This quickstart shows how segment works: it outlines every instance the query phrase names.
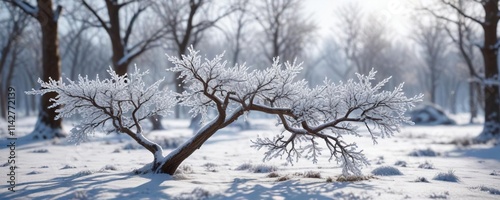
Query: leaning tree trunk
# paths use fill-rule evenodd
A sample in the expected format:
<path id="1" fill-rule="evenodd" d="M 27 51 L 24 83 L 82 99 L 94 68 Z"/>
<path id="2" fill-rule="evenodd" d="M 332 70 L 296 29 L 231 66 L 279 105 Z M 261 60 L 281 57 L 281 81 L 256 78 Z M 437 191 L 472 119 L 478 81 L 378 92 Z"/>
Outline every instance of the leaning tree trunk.
<path id="1" fill-rule="evenodd" d="M 195 136 L 178 148 L 169 154 L 163 162 L 153 166 L 153 172 L 158 173 L 165 173 L 171 175 L 173 175 L 182 162 L 198 149 L 211 137 L 219 130 L 230 124 L 236 120 L 240 116 L 244 114 L 242 110 L 233 114 L 226 120 L 226 113 L 219 113 L 218 118 L 203 127 Z M 157 160 L 155 157 L 155 161 Z"/>
<path id="2" fill-rule="evenodd" d="M 42 31 L 42 81 L 48 82 L 50 79 L 57 80 L 61 79 L 61 65 L 58 45 L 58 25 L 57 18 L 54 17 L 54 12 L 52 8 L 52 1 L 48 0 L 37 0 L 39 10 L 37 20 L 39 21 Z M 49 100 L 56 97 L 58 93 L 47 93 L 41 97 L 39 116 L 34 130 L 32 134 L 34 139 L 49 139 L 53 138 L 66 137 L 66 133 L 62 129 L 62 119 L 56 120 L 55 121 L 56 111 L 59 107 L 48 109 L 48 107 L 53 103 Z"/>
<path id="3" fill-rule="evenodd" d="M 198 149 L 214 134 L 220 129 L 219 127 L 223 122 L 223 120 L 218 120 L 218 121 L 210 125 L 203 131 L 198 133 L 184 145 L 180 147 L 170 154 L 168 156 L 169 158 L 159 165 L 157 169 L 152 170 L 158 173 L 164 173 L 168 174 L 173 175 L 182 162 Z"/>

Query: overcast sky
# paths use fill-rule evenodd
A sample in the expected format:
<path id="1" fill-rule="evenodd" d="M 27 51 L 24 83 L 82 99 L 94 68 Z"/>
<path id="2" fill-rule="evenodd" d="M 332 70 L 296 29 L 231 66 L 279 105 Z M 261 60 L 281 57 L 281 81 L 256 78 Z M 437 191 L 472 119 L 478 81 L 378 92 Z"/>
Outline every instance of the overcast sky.
<path id="1" fill-rule="evenodd" d="M 334 21 L 335 17 L 334 12 L 340 7 L 350 2 L 355 2 L 361 6 L 365 14 L 372 13 L 387 22 L 386 25 L 398 35 L 401 36 L 408 34 L 409 24 L 412 14 L 417 3 L 422 0 L 307 0 L 305 4 L 308 11 L 319 25 L 320 30 L 322 35 L 331 34 L 331 28 L 340 22 Z"/>

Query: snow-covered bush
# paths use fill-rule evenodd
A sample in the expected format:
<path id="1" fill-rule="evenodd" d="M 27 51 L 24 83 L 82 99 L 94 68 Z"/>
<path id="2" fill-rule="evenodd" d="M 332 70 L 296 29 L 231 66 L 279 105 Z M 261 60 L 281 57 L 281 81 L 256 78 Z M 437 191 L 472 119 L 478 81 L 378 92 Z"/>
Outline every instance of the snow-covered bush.
<path id="1" fill-rule="evenodd" d="M 115 171 L 119 169 L 115 166 L 113 165 L 109 165 L 109 164 L 105 166 L 100 170 L 103 171 L 108 170 Z"/>
<path id="2" fill-rule="evenodd" d="M 373 176 L 355 175 L 350 175 L 346 176 L 342 175 L 338 177 L 337 177 L 336 181 L 339 182 L 356 182 L 360 181 L 369 180 L 374 178 Z M 332 182 L 331 180 L 330 182 Z"/>
<path id="3" fill-rule="evenodd" d="M 495 188 L 489 187 L 482 185 L 480 186 L 471 188 L 471 189 L 480 190 L 478 191 L 488 192 L 489 194 L 496 195 L 500 195 L 500 190 Z"/>
<path id="4" fill-rule="evenodd" d="M 429 196 L 430 199 L 448 199 L 450 194 L 448 193 L 450 192 L 446 191 L 442 193 L 433 193 L 430 195 Z"/>
<path id="5" fill-rule="evenodd" d="M 425 163 L 420 164 L 419 163 L 418 168 L 425 169 L 434 169 L 434 168 L 433 164 L 427 161 L 425 161 Z"/>
<path id="6" fill-rule="evenodd" d="M 288 162 L 292 163 L 300 158 L 307 158 L 316 163 L 323 149 L 327 149 L 330 158 L 341 165 L 343 174 L 360 174 L 360 168 L 369 163 L 356 144 L 344 141 L 342 135 L 351 135 L 360 136 L 359 129 L 360 125 L 368 130 L 375 144 L 378 138 L 388 137 L 399 131 L 402 124 L 412 124 L 409 117 L 404 116 L 407 109 L 412 108 L 415 102 L 421 101 L 422 94 L 409 98 L 404 95 L 402 84 L 389 91 L 381 90 L 389 79 L 373 84 L 376 72 L 372 71 L 367 75 L 357 74 L 357 80 L 337 83 L 327 80 L 321 85 L 310 88 L 305 80 L 296 80 L 301 70 L 301 64 L 287 62 L 282 65 L 277 57 L 269 68 L 262 70 L 250 70 L 246 65 L 226 66 L 227 62 L 222 60 L 222 54 L 212 59 L 203 58 L 191 47 L 189 53 L 181 58 L 167 57 L 175 65 L 168 70 L 179 74 L 188 87 L 181 95 L 157 89 L 162 80 L 147 87 L 142 79 L 145 73 L 141 73 L 137 68 L 134 72 L 125 76 L 119 76 L 111 70 L 107 70 L 112 78 L 103 80 L 98 79 L 92 80 L 80 76 L 77 82 L 70 80 L 66 83 L 61 80 L 39 81 L 43 89 L 27 92 L 40 95 L 51 92 L 58 93 L 51 107 L 62 105 L 56 118 L 67 117 L 77 114 L 82 116 L 82 122 L 71 130 L 74 139 L 81 141 L 96 131 L 126 133 L 155 156 L 149 171 L 173 175 L 182 162 L 198 149 L 217 131 L 231 124 L 247 112 L 259 112 L 275 115 L 285 131 L 272 138 L 258 138 L 253 141 L 253 147 L 266 150 L 264 160 L 280 157 L 285 157 Z M 165 157 L 162 147 L 144 136 L 141 121 L 155 115 L 165 115 L 178 101 L 181 105 L 189 107 L 193 116 L 200 114 L 203 121 L 208 121 L 197 133 Z M 209 110 L 216 115 L 208 115 Z"/>
<path id="7" fill-rule="evenodd" d="M 440 155 L 440 153 L 439 152 L 435 152 L 433 149 L 429 148 L 425 149 L 422 149 L 414 150 L 408 154 L 409 156 L 420 157 L 435 157 Z"/>
<path id="8" fill-rule="evenodd" d="M 206 168 L 204 169 L 209 172 L 216 172 L 218 171 L 217 167 L 218 169 L 218 165 L 214 163 L 209 162 L 207 163 L 206 163 L 202 166 Z"/>
<path id="9" fill-rule="evenodd" d="M 394 165 L 403 167 L 407 167 L 407 162 L 405 161 L 399 160 L 397 161 L 396 161 Z"/>
<path id="10" fill-rule="evenodd" d="M 278 167 L 271 165 L 262 164 L 254 165 L 249 163 L 245 163 L 240 165 L 235 169 L 238 170 L 247 170 L 254 173 L 265 173 L 274 172 L 278 170 Z"/>
<path id="11" fill-rule="evenodd" d="M 316 171 L 306 171 L 303 175 L 304 178 L 321 178 L 321 173 Z"/>
<path id="12" fill-rule="evenodd" d="M 390 166 L 382 166 L 373 170 L 372 173 L 373 175 L 384 176 L 388 176 L 403 175 L 403 173 L 398 169 L 394 167 Z"/>
<path id="13" fill-rule="evenodd" d="M 214 196 L 211 192 L 205 189 L 198 187 L 194 189 L 192 190 L 194 191 L 182 193 L 180 195 L 173 198 L 175 200 L 202 200 L 207 199 L 215 197 Z"/>
<path id="14" fill-rule="evenodd" d="M 421 182 L 428 183 L 430 182 L 426 179 L 428 178 L 423 177 L 419 177 L 413 182 Z"/>
<path id="15" fill-rule="evenodd" d="M 59 169 L 62 169 L 60 170 L 65 169 L 73 169 L 78 167 L 75 166 L 66 164 L 66 165 Z"/>
<path id="16" fill-rule="evenodd" d="M 459 182 L 460 180 L 461 179 L 457 176 L 455 174 L 453 170 L 449 170 L 447 173 L 441 172 L 437 174 L 433 177 L 433 180 L 437 180 L 451 182 Z"/>

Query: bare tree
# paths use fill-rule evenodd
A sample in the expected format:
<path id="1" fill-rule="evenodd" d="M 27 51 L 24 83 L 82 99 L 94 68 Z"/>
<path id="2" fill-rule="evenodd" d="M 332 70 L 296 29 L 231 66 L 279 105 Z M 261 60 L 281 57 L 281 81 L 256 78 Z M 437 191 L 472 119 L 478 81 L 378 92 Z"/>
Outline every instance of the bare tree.
<path id="1" fill-rule="evenodd" d="M 61 35 L 61 54 L 63 66 L 67 66 L 63 70 L 63 74 L 67 74 L 68 77 L 72 79 L 76 79 L 78 74 L 82 72 L 88 65 L 93 65 L 92 60 L 96 60 L 99 59 L 90 54 L 96 50 L 93 47 L 92 38 L 87 38 L 86 33 L 91 27 L 89 24 L 85 23 L 79 22 L 74 15 L 75 11 L 67 11 L 70 13 L 66 15 L 61 19 L 67 21 L 67 29 L 66 33 Z"/>
<path id="2" fill-rule="evenodd" d="M 342 73 L 344 77 L 349 74 L 352 74 L 353 70 L 360 70 L 356 67 L 360 65 L 355 62 L 359 56 L 359 52 L 361 48 L 360 43 L 363 15 L 361 11 L 361 7 L 357 4 L 353 3 L 349 3 L 344 6 L 339 8 L 336 15 L 340 20 L 341 34 L 343 45 L 344 53 L 347 59 L 347 69 Z"/>
<path id="3" fill-rule="evenodd" d="M 427 68 L 426 72 L 426 83 L 428 88 L 429 94 L 429 98 L 431 103 L 436 104 L 438 82 L 445 68 L 444 63 L 445 56 L 447 52 L 447 44 L 444 26 L 443 24 L 436 20 L 432 20 L 427 25 L 422 22 L 416 22 L 417 26 L 416 27 L 414 39 L 420 45 L 422 50 L 421 53 L 423 57 L 425 64 Z"/>
<path id="4" fill-rule="evenodd" d="M 42 74 L 42 81 L 49 81 L 50 79 L 59 80 L 61 76 L 61 66 L 58 43 L 58 20 L 62 10 L 62 6 L 58 5 L 54 11 L 52 0 L 37 0 L 37 5 L 34 6 L 25 1 L 17 0 L 5 0 L 18 7 L 38 21 L 42 32 Z M 66 137 L 61 125 L 62 121 L 61 119 L 55 119 L 56 114 L 55 110 L 61 107 L 57 106 L 49 108 L 51 104 L 50 99 L 54 99 L 57 95 L 57 93 L 47 93 L 42 96 L 38 120 L 32 134 L 35 139 L 48 139 L 56 137 Z"/>
<path id="5" fill-rule="evenodd" d="M 360 48 L 357 55 L 353 57 L 356 68 L 358 73 L 364 74 L 368 74 L 372 68 L 382 72 L 386 66 L 387 56 L 393 56 L 388 54 L 388 53 L 392 47 L 392 45 L 388 39 L 387 30 L 386 26 L 380 19 L 375 16 L 370 16 L 366 22 L 362 25 L 361 34 L 359 40 Z"/>
<path id="6" fill-rule="evenodd" d="M 482 71 L 484 67 L 481 60 L 478 60 L 477 52 L 476 45 L 480 39 L 477 36 L 477 30 L 473 21 L 467 19 L 457 11 L 456 12 L 457 16 L 455 21 L 451 21 L 447 18 L 441 18 L 450 24 L 444 28 L 451 39 L 457 46 L 460 55 L 469 72 L 469 76 L 472 81 L 469 81 L 469 110 L 471 114 L 469 123 L 473 123 L 478 114 L 479 107 L 484 101 L 481 89 L 480 81 L 484 75 Z M 463 0 L 459 0 L 456 5 L 461 10 L 465 10 L 466 8 Z"/>
<path id="7" fill-rule="evenodd" d="M 28 15 L 22 12 L 18 11 L 13 7 L 4 2 L 6 4 L 0 4 L 0 8 L 3 12 L 1 13 L 6 13 L 6 18 L 0 20 L 0 25 L 5 28 L 0 31 L 0 35 L 2 38 L 0 41 L 0 83 L 3 87 L 0 87 L 0 96 L 6 97 L 8 88 L 11 86 L 11 82 L 13 75 L 14 67 L 18 61 L 18 56 L 22 50 L 19 45 L 21 36 L 28 25 Z M 6 119 L 7 110 L 5 110 L 7 107 L 7 103 L 5 98 L 0 99 L 0 118 Z"/>
<path id="8" fill-rule="evenodd" d="M 248 36 L 249 29 L 247 28 L 251 22 L 251 17 L 249 13 L 250 5 L 249 0 L 242 0 L 237 3 L 238 8 L 235 14 L 230 16 L 231 20 L 235 21 L 235 24 L 233 28 L 234 32 L 232 36 L 227 36 L 227 38 L 232 44 L 232 63 L 234 64 L 238 63 L 243 51 L 243 45 L 247 42 L 245 40 Z M 229 35 L 231 34 L 226 34 Z"/>
<path id="9" fill-rule="evenodd" d="M 361 174 L 360 168 L 369 162 L 354 143 L 350 144 L 343 140 L 342 135 L 359 135 L 357 127 L 353 122 L 364 124 L 375 143 L 378 138 L 392 135 L 399 130 L 401 123 L 411 123 L 404 113 L 413 103 L 421 100 L 421 95 L 410 98 L 405 96 L 400 85 L 392 91 L 381 91 L 381 87 L 386 83 L 388 79 L 376 84 L 372 84 L 375 74 L 372 70 L 368 76 L 358 75 L 358 82 L 351 80 L 345 83 L 336 84 L 329 82 L 314 88 L 308 88 L 306 81 L 294 81 L 301 68 L 297 63 L 285 63 L 283 67 L 276 58 L 270 69 L 249 71 L 247 67 L 241 64 L 228 69 L 220 54 L 211 60 L 201 58 L 197 52 L 190 48 L 190 54 L 184 56 L 180 59 L 176 57 L 168 57 L 175 66 L 169 70 L 180 73 L 189 84 L 189 88 L 181 94 L 177 94 L 181 103 L 207 119 L 209 109 L 218 114 L 213 118 L 191 138 L 171 153 L 164 157 L 162 147 L 144 137 L 140 121 L 153 114 L 165 114 L 175 101 L 169 92 L 158 90 L 159 81 L 147 87 L 142 80 L 143 73 L 137 71 L 128 77 L 120 76 L 110 70 L 111 80 L 91 80 L 81 77 L 77 82 L 71 81 L 69 85 L 59 81 L 41 82 L 43 89 L 30 92 L 32 94 L 43 94 L 49 92 L 57 92 L 60 96 L 54 100 L 54 105 L 65 105 L 57 117 L 67 117 L 77 113 L 83 115 L 83 121 L 71 131 L 77 139 L 85 138 L 96 129 L 103 129 L 108 132 L 113 131 L 120 131 L 130 136 L 154 155 L 154 161 L 143 170 L 158 173 L 174 174 L 180 164 L 200 147 L 219 130 L 231 124 L 246 112 L 254 111 L 275 115 L 286 131 L 273 138 L 259 138 L 253 141 L 254 147 L 267 149 L 265 160 L 283 156 L 291 163 L 303 156 L 316 163 L 321 153 L 321 144 L 327 147 L 331 159 L 335 160 L 343 167 L 343 174 Z"/>
<path id="10" fill-rule="evenodd" d="M 385 67 L 392 64 L 388 63 L 390 55 L 388 53 L 392 49 L 392 45 L 388 38 L 386 25 L 384 23 L 381 19 L 374 15 L 364 16 L 359 5 L 352 3 L 350 3 L 339 9 L 338 14 L 341 24 L 339 27 L 342 27 L 340 32 L 343 36 L 341 44 L 344 49 L 344 53 L 347 60 L 347 69 L 344 74 L 351 74 L 355 70 L 359 73 L 366 74 L 373 68 L 385 74 L 385 72 L 391 70 L 384 70 Z"/>
<path id="11" fill-rule="evenodd" d="M 284 60 L 292 60 L 301 56 L 305 48 L 314 40 L 312 35 L 317 28 L 315 24 L 303 15 L 303 9 L 302 1 L 296 0 L 261 0 L 256 6 L 255 17 L 262 28 L 264 34 L 261 44 L 268 61 L 272 61 L 274 57 L 279 57 Z"/>
<path id="12" fill-rule="evenodd" d="M 137 24 L 140 16 L 149 8 L 151 4 L 149 1 L 133 0 L 120 2 L 117 0 L 105 0 L 105 4 L 106 10 L 105 14 L 100 13 L 103 9 L 98 8 L 99 5 L 93 5 L 85 0 L 80 0 L 83 5 L 91 14 L 95 20 L 93 21 L 87 20 L 86 22 L 93 26 L 94 26 L 104 29 L 109 37 L 111 42 L 113 55 L 112 58 L 112 63 L 114 68 L 118 74 L 123 75 L 127 72 L 128 66 L 132 61 L 134 59 L 149 49 L 159 46 L 156 42 L 166 34 L 166 29 L 162 27 L 153 31 L 148 35 L 144 35 L 143 38 L 133 38 L 134 28 Z M 132 7 L 133 13 L 128 22 L 122 22 L 123 16 L 121 13 L 129 7 Z M 122 27 L 123 23 L 127 26 Z"/>
<path id="13" fill-rule="evenodd" d="M 483 44 L 478 46 L 482 54 L 484 65 L 484 77 L 480 77 L 481 83 L 483 84 L 485 108 L 484 111 L 485 121 L 482 133 L 476 138 L 478 142 L 484 142 L 500 136 L 500 108 L 498 80 L 498 60 L 497 53 L 500 46 L 499 43 L 497 29 L 500 18 L 499 11 L 499 0 L 473 0 L 467 1 L 470 5 L 469 6 L 481 8 L 483 12 L 479 14 L 472 11 L 463 9 L 460 5 L 460 3 L 465 1 L 455 0 L 456 1 L 444 0 L 439 0 L 443 6 L 452 10 L 460 16 L 477 24 L 482 28 L 483 34 Z M 424 8 L 438 18 L 448 21 L 459 21 L 444 13 L 439 13 L 429 8 Z"/>

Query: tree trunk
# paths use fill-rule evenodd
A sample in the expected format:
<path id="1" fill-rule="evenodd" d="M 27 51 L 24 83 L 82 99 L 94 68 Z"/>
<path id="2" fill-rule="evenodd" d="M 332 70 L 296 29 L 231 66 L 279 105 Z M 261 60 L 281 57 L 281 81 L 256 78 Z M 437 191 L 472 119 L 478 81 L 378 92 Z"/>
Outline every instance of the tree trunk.
<path id="1" fill-rule="evenodd" d="M 482 49 L 481 47 L 485 68 L 485 78 L 489 80 L 498 80 L 497 48 L 495 47 L 497 42 L 498 8 L 498 0 L 493 1 L 487 1 L 483 4 L 485 12 L 485 17 L 483 25 L 484 33 L 484 43 Z M 485 107 L 485 121 L 482 133 L 478 137 L 478 141 L 486 141 L 492 138 L 500 135 L 500 114 L 499 89 L 498 85 L 485 83 L 484 87 Z"/>
<path id="2" fill-rule="evenodd" d="M 159 165 L 157 169 L 152 169 L 157 173 L 164 173 L 168 174 L 173 175 L 182 162 L 198 149 L 214 134 L 223 127 L 225 115 L 220 115 L 215 121 L 208 125 L 203 129 L 199 132 L 192 138 L 180 147 L 173 152 L 168 155 L 164 162 Z"/>
<path id="3" fill-rule="evenodd" d="M 474 119 L 477 117 L 478 111 L 478 107 L 476 104 L 476 99 L 475 95 L 476 83 L 471 81 L 470 83 L 469 81 L 469 104 L 470 118 L 469 123 L 472 124 L 474 123 Z"/>
<path id="4" fill-rule="evenodd" d="M 226 119 L 226 113 L 219 113 L 218 117 L 198 131 L 198 133 L 189 140 L 175 150 L 169 154 L 163 162 L 158 165 L 156 164 L 157 159 L 155 157 L 155 163 L 152 170 L 156 173 L 164 173 L 168 174 L 173 175 L 182 162 L 198 149 L 211 137 L 219 130 L 230 124 L 239 118 L 244 113 L 243 108 L 242 110 L 236 111 Z"/>
<path id="5" fill-rule="evenodd" d="M 162 116 L 158 115 L 156 115 L 149 118 L 149 119 L 152 124 L 152 130 L 163 130 L 165 129 L 161 122 L 162 118 Z"/>
<path id="6" fill-rule="evenodd" d="M 54 17 L 54 12 L 52 8 L 52 0 L 37 0 L 39 10 L 37 20 L 39 21 L 42 31 L 42 80 L 47 83 L 50 79 L 57 80 L 61 79 L 61 65 L 58 45 L 58 24 Z M 47 108 L 52 104 L 49 99 L 55 98 L 58 94 L 53 92 L 45 94 L 41 97 L 40 108 L 38 120 L 32 133 L 34 139 L 49 139 L 58 137 L 65 137 L 66 135 L 62 129 L 62 119 L 55 120 L 56 113 L 55 110 L 61 107 L 50 108 L 52 109 Z"/>
<path id="7" fill-rule="evenodd" d="M 124 58 L 125 54 L 125 48 L 121 36 L 119 12 L 120 7 L 113 1 L 106 0 L 106 6 L 108 14 L 109 20 L 109 29 L 107 29 L 107 33 L 110 38 L 112 46 L 112 53 L 113 53 L 112 57 L 113 67 L 115 71 L 118 75 L 122 76 L 126 74 L 128 69 L 128 62 L 119 62 Z"/>

